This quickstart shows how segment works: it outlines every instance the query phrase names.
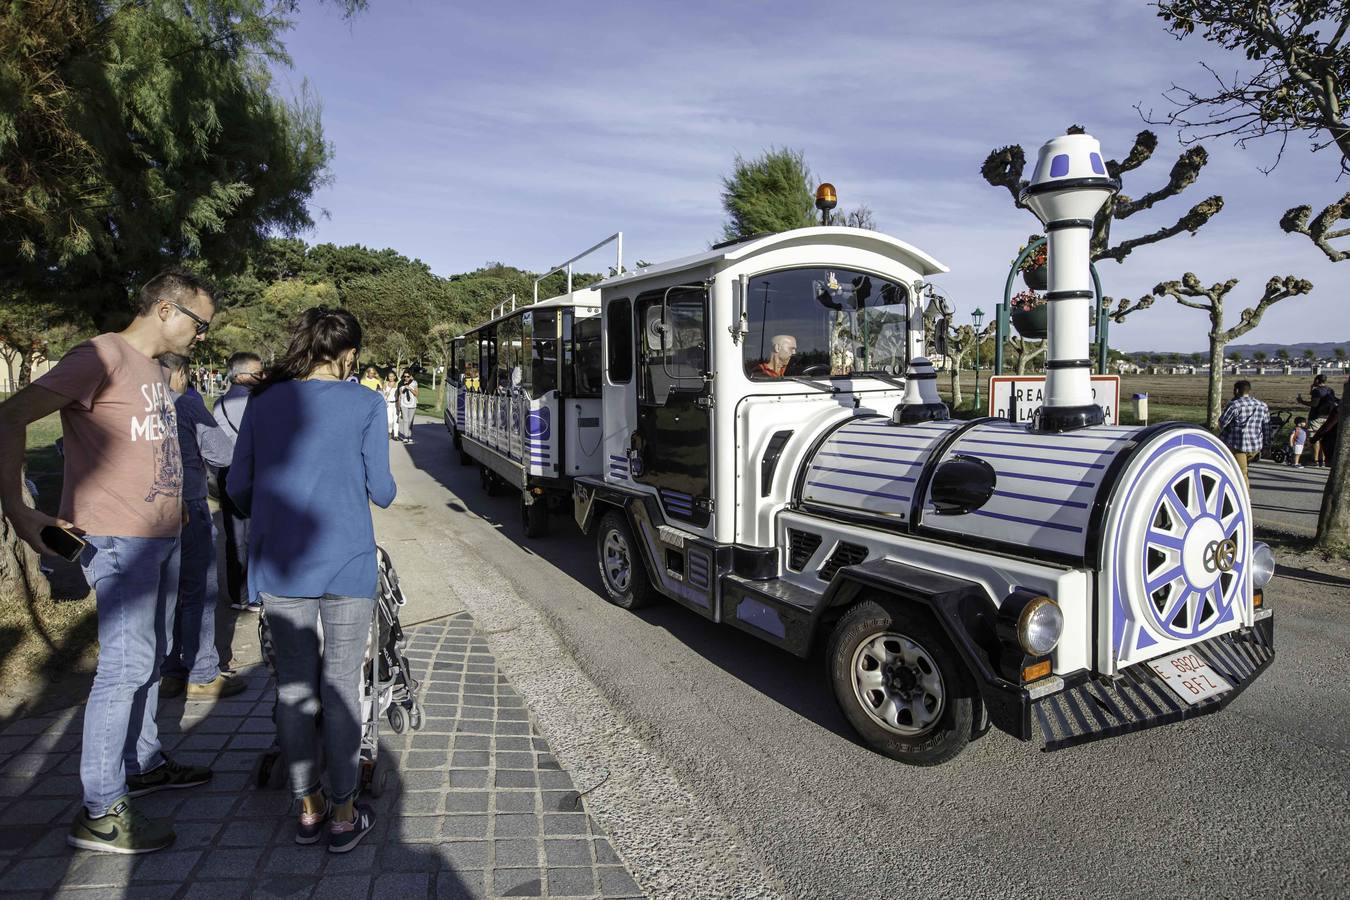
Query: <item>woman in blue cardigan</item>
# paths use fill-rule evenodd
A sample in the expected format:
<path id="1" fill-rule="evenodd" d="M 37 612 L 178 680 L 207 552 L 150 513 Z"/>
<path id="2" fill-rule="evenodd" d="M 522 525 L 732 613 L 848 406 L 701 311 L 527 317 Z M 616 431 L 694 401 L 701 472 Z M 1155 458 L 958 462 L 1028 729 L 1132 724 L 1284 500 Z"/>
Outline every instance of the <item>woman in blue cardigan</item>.
<path id="1" fill-rule="evenodd" d="M 374 824 L 374 812 L 356 804 L 361 734 L 360 678 L 377 585 L 377 558 L 369 502 L 388 508 L 397 492 L 389 467 L 385 404 L 381 396 L 345 379 L 354 370 L 361 341 L 361 327 L 350 311 L 317 307 L 302 313 L 287 351 L 255 389 L 244 415 L 226 485 L 230 498 L 251 519 L 248 564 L 249 595 L 261 598 L 273 638 L 278 685 L 277 728 L 294 796 L 302 802 L 296 843 L 316 843 L 327 820 L 330 852 L 351 851 Z M 327 795 L 320 780 L 316 716 L 320 708 Z"/>

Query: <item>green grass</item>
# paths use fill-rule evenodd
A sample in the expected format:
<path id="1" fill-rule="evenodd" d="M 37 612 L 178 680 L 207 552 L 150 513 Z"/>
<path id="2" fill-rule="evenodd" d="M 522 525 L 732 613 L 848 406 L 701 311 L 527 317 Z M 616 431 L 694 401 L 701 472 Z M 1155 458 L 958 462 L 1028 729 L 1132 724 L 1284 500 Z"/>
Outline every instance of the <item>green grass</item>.
<path id="1" fill-rule="evenodd" d="M 94 597 L 90 592 L 83 598 L 27 602 L 18 598 L 0 597 L 0 687 L 0 691 L 20 690 L 34 678 L 91 669 L 95 657 L 97 626 Z M 55 441 L 62 433 L 59 414 L 52 414 L 30 425 L 27 430 L 26 453 L 27 473 L 38 489 L 37 508 L 54 516 L 59 508 L 63 476 L 63 461 L 55 447 Z"/>

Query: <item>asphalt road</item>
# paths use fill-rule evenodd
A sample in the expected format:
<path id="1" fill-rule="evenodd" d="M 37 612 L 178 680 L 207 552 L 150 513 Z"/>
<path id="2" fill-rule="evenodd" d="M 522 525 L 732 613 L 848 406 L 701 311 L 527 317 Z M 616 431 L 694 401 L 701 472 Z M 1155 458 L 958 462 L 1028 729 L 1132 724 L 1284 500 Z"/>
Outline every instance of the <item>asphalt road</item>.
<path id="1" fill-rule="evenodd" d="M 475 469 L 459 467 L 442 425 L 426 423 L 416 426 L 417 444 L 395 453 L 400 502 L 376 523 L 382 539 L 396 528 L 419 584 L 452 606 L 467 605 L 488 631 L 494 650 L 568 766 L 596 776 L 590 806 L 652 896 L 916 897 L 921 896 L 1345 896 L 1350 878 L 1350 576 L 1314 571 L 1288 561 L 1266 595 L 1276 612 L 1278 658 L 1264 676 L 1218 715 L 1050 754 L 992 731 L 949 764 L 928 770 L 903 766 L 858 745 L 836 708 L 819 658 L 804 662 L 671 604 L 630 615 L 600 597 L 593 548 L 566 516 L 555 516 L 550 539 L 523 539 L 516 499 L 482 494 Z"/>
<path id="2" fill-rule="evenodd" d="M 1315 536 L 1322 495 L 1326 485 L 1328 469 L 1307 467 L 1299 469 L 1264 461 L 1252 465 L 1249 471 L 1254 509 L 1259 523 L 1300 536 Z"/>

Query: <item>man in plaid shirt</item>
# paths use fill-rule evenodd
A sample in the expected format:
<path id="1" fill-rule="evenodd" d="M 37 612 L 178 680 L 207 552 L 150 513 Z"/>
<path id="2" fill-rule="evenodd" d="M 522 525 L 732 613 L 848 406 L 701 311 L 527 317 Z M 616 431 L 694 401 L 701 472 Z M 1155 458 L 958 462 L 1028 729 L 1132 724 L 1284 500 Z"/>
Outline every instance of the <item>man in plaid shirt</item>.
<path id="1" fill-rule="evenodd" d="M 1220 439 L 1233 451 L 1238 465 L 1250 490 L 1250 481 L 1248 471 L 1248 459 L 1259 455 L 1265 443 L 1269 419 L 1269 411 L 1266 404 L 1251 395 L 1251 385 L 1249 381 L 1241 380 L 1234 384 L 1234 399 L 1224 411 L 1218 422 Z"/>

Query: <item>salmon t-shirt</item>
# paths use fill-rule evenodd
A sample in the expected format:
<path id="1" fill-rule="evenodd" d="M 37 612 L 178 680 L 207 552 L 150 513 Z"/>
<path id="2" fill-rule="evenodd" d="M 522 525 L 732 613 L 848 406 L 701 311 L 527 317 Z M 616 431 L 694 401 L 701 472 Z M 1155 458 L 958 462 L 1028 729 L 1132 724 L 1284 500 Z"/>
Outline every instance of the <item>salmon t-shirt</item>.
<path id="1" fill-rule="evenodd" d="M 105 333 L 74 348 L 34 384 L 74 401 L 61 410 L 65 461 L 60 516 L 91 535 L 133 537 L 175 537 L 180 533 L 183 475 L 174 407 L 162 367 L 114 333 Z"/>

